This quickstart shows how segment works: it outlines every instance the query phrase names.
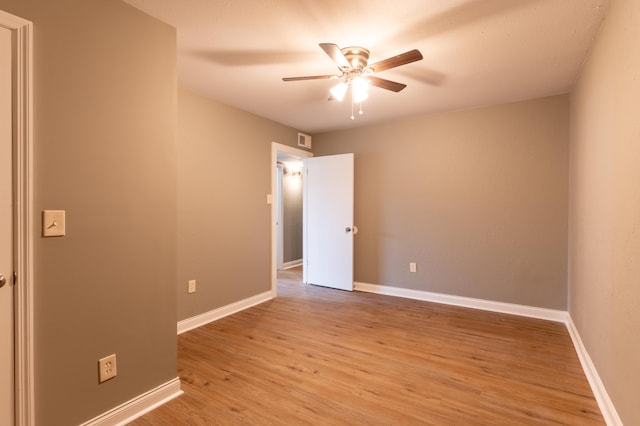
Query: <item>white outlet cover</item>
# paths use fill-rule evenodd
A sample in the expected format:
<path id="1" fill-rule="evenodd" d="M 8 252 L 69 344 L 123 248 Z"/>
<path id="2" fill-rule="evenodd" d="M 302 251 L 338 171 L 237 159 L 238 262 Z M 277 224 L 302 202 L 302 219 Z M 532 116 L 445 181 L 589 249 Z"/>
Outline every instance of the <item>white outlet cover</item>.
<path id="1" fill-rule="evenodd" d="M 99 383 L 109 380 L 117 376 L 116 354 L 112 354 L 99 360 L 98 362 L 99 370 Z"/>
<path id="2" fill-rule="evenodd" d="M 51 237 L 64 236 L 66 232 L 65 214 L 65 210 L 44 210 L 42 217 L 42 233 L 43 237 Z"/>
<path id="3" fill-rule="evenodd" d="M 196 280 L 189 280 L 188 283 L 188 292 L 189 294 L 197 292 L 196 291 Z"/>

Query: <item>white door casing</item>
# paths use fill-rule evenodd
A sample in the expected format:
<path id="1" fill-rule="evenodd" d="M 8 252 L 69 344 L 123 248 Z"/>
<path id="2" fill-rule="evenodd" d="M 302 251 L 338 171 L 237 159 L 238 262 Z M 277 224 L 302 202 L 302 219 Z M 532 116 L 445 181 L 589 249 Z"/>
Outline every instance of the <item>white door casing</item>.
<path id="1" fill-rule="evenodd" d="M 17 274 L 17 283 L 13 286 L 14 312 L 14 334 L 15 350 L 14 354 L 15 382 L 14 394 L 15 402 L 15 424 L 21 426 L 35 426 L 34 391 L 33 304 L 33 178 L 33 130 L 33 93 L 33 26 L 31 22 L 0 10 L 0 28 L 12 31 L 12 87 L 13 197 L 13 223 L 14 233 L 13 258 L 14 270 Z"/>
<path id="2" fill-rule="evenodd" d="M 356 229 L 353 223 L 354 217 L 354 153 L 305 159 L 303 176 L 305 188 L 303 198 L 303 256 L 304 260 L 303 279 L 305 283 L 352 291 L 353 287 L 353 252 L 354 236 Z"/>
<path id="3" fill-rule="evenodd" d="M 0 425 L 14 425 L 14 340 L 13 249 L 14 244 L 13 233 L 13 194 L 12 113 L 12 35 L 11 31 L 5 28 L 0 28 L 0 287 Z"/>

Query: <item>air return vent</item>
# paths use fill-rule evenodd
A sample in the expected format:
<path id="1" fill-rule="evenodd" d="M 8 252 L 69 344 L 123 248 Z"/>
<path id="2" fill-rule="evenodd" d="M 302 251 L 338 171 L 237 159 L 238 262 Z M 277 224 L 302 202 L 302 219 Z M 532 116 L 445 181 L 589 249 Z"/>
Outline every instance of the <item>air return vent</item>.
<path id="1" fill-rule="evenodd" d="M 303 147 L 310 149 L 311 149 L 311 136 L 302 133 L 298 133 L 298 146 Z"/>

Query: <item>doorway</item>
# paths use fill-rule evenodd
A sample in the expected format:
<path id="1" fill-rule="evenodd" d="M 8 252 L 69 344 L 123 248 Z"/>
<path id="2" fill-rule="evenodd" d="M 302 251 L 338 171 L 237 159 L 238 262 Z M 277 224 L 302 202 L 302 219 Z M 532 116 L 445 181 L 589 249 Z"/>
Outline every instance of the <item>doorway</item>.
<path id="1" fill-rule="evenodd" d="M 302 172 L 303 164 L 301 159 L 287 155 L 278 155 L 278 187 L 276 191 L 278 239 L 278 266 L 279 271 L 302 265 L 303 251 L 303 191 Z"/>
<path id="2" fill-rule="evenodd" d="M 287 191 L 294 200 L 289 213 L 295 213 L 296 206 L 299 200 L 300 220 L 302 213 L 302 195 L 303 188 L 301 170 L 302 161 L 313 156 L 311 152 L 272 142 L 271 169 L 271 194 L 273 194 L 271 214 L 272 220 L 271 234 L 272 244 L 271 291 L 274 298 L 277 293 L 277 273 L 279 268 L 285 268 L 289 266 L 296 266 L 302 258 L 300 253 L 302 249 L 302 238 L 300 234 L 300 251 L 291 246 L 295 244 L 289 241 L 289 250 L 284 249 L 287 244 L 285 234 L 284 223 L 287 219 L 287 208 L 284 202 Z M 291 239 L 296 241 L 297 237 L 293 235 Z"/>

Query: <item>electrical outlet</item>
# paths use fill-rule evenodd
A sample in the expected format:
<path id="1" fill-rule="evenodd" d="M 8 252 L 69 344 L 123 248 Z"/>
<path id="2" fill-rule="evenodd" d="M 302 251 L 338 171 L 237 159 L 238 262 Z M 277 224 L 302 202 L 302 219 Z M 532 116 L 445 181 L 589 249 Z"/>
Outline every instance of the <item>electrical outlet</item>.
<path id="1" fill-rule="evenodd" d="M 197 292 L 196 291 L 196 280 L 189 280 L 188 283 L 188 292 L 189 294 Z"/>
<path id="2" fill-rule="evenodd" d="M 116 354 L 112 354 L 99 360 L 98 362 L 99 368 L 99 383 L 109 380 L 116 377 L 117 373 L 116 358 Z"/>
<path id="3" fill-rule="evenodd" d="M 410 272 L 414 273 L 417 272 L 417 264 L 415 262 L 411 262 L 409 265 L 409 268 Z"/>

